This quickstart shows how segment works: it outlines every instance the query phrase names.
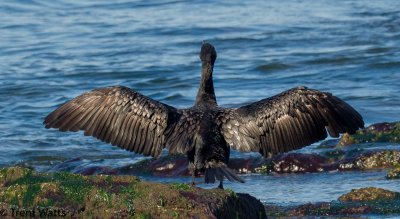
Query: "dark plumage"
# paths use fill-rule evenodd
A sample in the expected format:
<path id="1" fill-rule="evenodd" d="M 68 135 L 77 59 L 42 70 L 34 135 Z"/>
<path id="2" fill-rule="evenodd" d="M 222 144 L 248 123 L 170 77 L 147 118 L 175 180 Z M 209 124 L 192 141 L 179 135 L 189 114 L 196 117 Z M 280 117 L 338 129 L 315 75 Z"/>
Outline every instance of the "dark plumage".
<path id="1" fill-rule="evenodd" d="M 344 132 L 353 133 L 364 125 L 361 115 L 345 102 L 328 93 L 301 87 L 291 89 L 279 94 L 236 109 L 218 107 L 215 96 L 212 77 L 214 64 L 217 56 L 215 49 L 210 43 L 204 43 L 201 49 L 200 56 L 202 63 L 202 75 L 199 89 L 194 107 L 186 109 L 178 109 L 154 100 L 126 87 L 118 86 L 97 89 L 83 94 L 67 102 L 46 117 L 44 123 L 47 128 L 56 128 L 62 131 L 75 131 L 84 130 L 84 134 L 93 136 L 101 140 L 124 149 L 148 156 L 159 157 L 163 148 L 168 148 L 170 153 L 186 153 L 189 160 L 189 168 L 194 176 L 200 171 L 205 171 L 205 183 L 220 181 L 220 189 L 224 177 L 229 180 L 243 182 L 232 170 L 227 167 L 231 147 L 237 150 L 245 152 L 253 151 L 261 153 L 264 157 L 300 148 L 327 137 L 326 128 L 330 135 L 335 137 Z"/>

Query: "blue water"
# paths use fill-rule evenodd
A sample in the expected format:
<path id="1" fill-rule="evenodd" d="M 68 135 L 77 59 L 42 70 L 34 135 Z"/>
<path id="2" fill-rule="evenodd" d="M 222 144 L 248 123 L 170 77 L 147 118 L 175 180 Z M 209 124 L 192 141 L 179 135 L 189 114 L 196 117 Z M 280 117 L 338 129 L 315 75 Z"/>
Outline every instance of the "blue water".
<path id="1" fill-rule="evenodd" d="M 400 121 L 400 1 L 394 0 L 372 1 L 314 1 L 310 0 L 288 1 L 187 1 L 84 1 L 62 0 L 49 1 L 39 0 L 1 0 L 0 8 L 0 166 L 19 165 L 32 166 L 43 172 L 68 159 L 81 157 L 97 164 L 118 166 L 133 162 L 143 158 L 78 133 L 61 133 L 57 131 L 44 129 L 42 122 L 44 117 L 62 103 L 84 92 L 97 87 L 115 85 L 129 86 L 148 96 L 176 107 L 188 107 L 193 104 L 200 76 L 200 65 L 198 54 L 201 44 L 205 40 L 214 44 L 218 53 L 214 76 L 216 93 L 220 106 L 234 107 L 272 95 L 292 87 L 302 85 L 331 92 L 354 106 L 364 117 L 366 124 L 383 121 Z M 303 203 L 311 201 L 330 201 L 353 188 L 365 186 L 375 186 L 400 191 L 399 182 L 382 180 L 385 172 L 372 172 L 330 173 L 268 176 L 248 175 L 246 184 L 226 184 L 238 192 L 249 192 L 267 203 Z M 183 181 L 187 178 L 173 179 L 149 178 L 158 181 Z M 400 149 L 399 144 L 392 147 Z"/>

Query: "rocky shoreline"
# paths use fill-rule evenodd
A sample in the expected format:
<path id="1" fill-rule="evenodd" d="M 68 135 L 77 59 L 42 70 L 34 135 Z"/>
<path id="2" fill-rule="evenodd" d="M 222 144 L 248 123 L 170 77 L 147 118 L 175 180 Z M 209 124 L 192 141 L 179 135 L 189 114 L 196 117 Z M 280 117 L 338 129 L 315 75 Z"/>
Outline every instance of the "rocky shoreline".
<path id="1" fill-rule="evenodd" d="M 239 173 L 259 173 L 263 174 L 276 173 L 307 173 L 331 171 L 366 170 L 380 168 L 394 168 L 400 166 L 400 149 L 366 149 L 365 145 L 378 142 L 382 144 L 395 143 L 400 143 L 400 122 L 395 122 L 391 123 L 380 123 L 369 126 L 353 135 L 343 135 L 341 139 L 328 140 L 321 143 L 314 153 L 287 153 L 274 156 L 266 160 L 260 156 L 256 156 L 244 158 L 230 158 L 229 167 L 235 170 Z M 81 166 L 82 158 L 75 158 L 64 162 L 53 167 L 52 172 L 65 171 L 87 175 L 101 174 L 118 175 L 150 175 L 166 177 L 188 176 L 189 172 L 187 168 L 188 164 L 186 156 L 182 155 L 170 155 L 155 159 L 148 159 L 129 165 L 115 168 L 100 166 Z"/>
<path id="2" fill-rule="evenodd" d="M 369 187 L 368 188 L 354 189 L 350 192 L 339 197 L 339 199 L 335 201 L 319 203 L 310 203 L 297 206 L 287 206 L 265 205 L 267 216 L 272 217 L 297 217 L 314 216 L 318 217 L 327 216 L 345 216 L 360 217 L 363 215 L 375 216 L 382 215 L 400 215 L 400 193 L 379 188 Z"/>
<path id="3" fill-rule="evenodd" d="M 400 193 L 373 187 L 356 189 L 330 202 L 304 204 L 295 206 L 265 205 L 255 198 L 247 194 L 236 193 L 231 190 L 203 189 L 179 183 L 168 184 L 141 181 L 137 176 L 146 175 L 165 177 L 176 177 L 189 175 L 187 168 L 187 160 L 185 156 L 174 155 L 155 159 L 147 159 L 134 164 L 115 168 L 99 166 L 81 167 L 82 158 L 72 159 L 54 166 L 50 173 L 38 173 L 31 169 L 20 167 L 11 167 L 0 169 L 0 211 L 11 218 L 34 213 L 36 217 L 46 211 L 53 215 L 65 214 L 71 217 L 81 217 L 90 216 L 122 218 L 126 217 L 143 218 L 255 218 L 280 217 L 370 215 L 400 215 Z M 385 180 L 400 180 L 400 150 L 396 147 L 367 148 L 371 142 L 392 145 L 400 142 L 400 122 L 374 124 L 352 135 L 345 135 L 340 139 L 329 140 L 324 142 L 310 153 L 290 153 L 274 156 L 268 159 L 264 159 L 258 156 L 243 158 L 232 158 L 228 166 L 240 173 L 274 174 L 291 173 L 311 173 L 315 172 L 382 169 L 389 170 Z"/>
<path id="4" fill-rule="evenodd" d="M 293 206 L 264 205 L 257 199 L 247 194 L 236 193 L 231 190 L 193 188 L 187 184 L 178 183 L 166 184 L 141 181 L 138 177 L 130 176 L 114 176 L 106 175 L 86 176 L 64 172 L 56 173 L 38 173 L 30 169 L 19 167 L 0 168 L 0 206 L 1 212 L 10 218 L 19 217 L 89 217 L 125 218 L 129 217 L 140 218 L 257 218 L 280 217 L 369 215 L 383 215 L 400 214 L 400 193 L 374 187 L 355 189 L 350 192 L 339 197 L 337 201 L 318 203 L 311 203 Z"/>
<path id="5" fill-rule="evenodd" d="M 9 217 L 73 217 L 125 218 L 129 217 L 142 218 L 238 218 L 266 218 L 264 206 L 260 201 L 250 195 L 237 193 L 230 190 L 213 189 L 208 190 L 190 186 L 186 184 L 165 184 L 142 181 L 138 178 L 133 176 L 111 176 L 107 175 L 85 176 L 63 172 L 55 173 L 38 173 L 30 169 L 20 167 L 0 168 L 0 209 Z"/>

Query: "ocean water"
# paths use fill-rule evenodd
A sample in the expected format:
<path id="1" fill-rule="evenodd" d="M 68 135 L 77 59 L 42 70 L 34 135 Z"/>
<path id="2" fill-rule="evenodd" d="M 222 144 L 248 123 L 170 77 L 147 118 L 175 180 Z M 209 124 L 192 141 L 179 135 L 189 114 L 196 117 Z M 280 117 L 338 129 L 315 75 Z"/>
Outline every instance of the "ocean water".
<path id="1" fill-rule="evenodd" d="M 99 87 L 115 85 L 129 86 L 145 95 L 179 108 L 189 107 L 193 104 L 200 77 L 200 63 L 198 55 L 202 41 L 213 43 L 218 53 L 214 76 L 216 93 L 220 106 L 235 107 L 261 99 L 300 85 L 331 92 L 355 107 L 362 115 L 367 125 L 375 122 L 400 120 L 400 1 L 394 0 L 370 1 L 315 1 L 309 0 L 287 1 L 158 1 L 133 1 L 13 0 L 1 0 L 0 8 L 0 166 L 21 165 L 32 166 L 40 171 L 46 171 L 55 165 L 72 158 L 81 157 L 91 163 L 113 166 L 125 165 L 144 158 L 77 133 L 62 133 L 55 130 L 46 130 L 42 124 L 44 117 L 62 103 L 86 91 Z M 400 191 L 399 182 L 383 180 L 384 171 L 327 173 L 290 175 L 246 175 L 247 184 L 226 184 L 238 192 L 248 192 L 267 203 L 285 204 L 335 200 L 340 195 L 355 187 L 374 186 Z M 162 181 L 190 181 L 186 178 L 148 178 L 149 180 Z M 400 149 L 399 145 L 392 145 L 395 149 Z"/>

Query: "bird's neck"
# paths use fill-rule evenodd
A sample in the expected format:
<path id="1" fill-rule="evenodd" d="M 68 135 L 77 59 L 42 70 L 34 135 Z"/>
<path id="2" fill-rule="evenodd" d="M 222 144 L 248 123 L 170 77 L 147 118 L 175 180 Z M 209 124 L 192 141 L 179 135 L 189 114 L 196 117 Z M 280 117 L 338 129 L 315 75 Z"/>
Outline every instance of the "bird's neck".
<path id="1" fill-rule="evenodd" d="M 197 94 L 195 106 L 207 105 L 212 106 L 217 106 L 217 103 L 214 91 L 213 81 L 212 77 L 213 69 L 213 65 L 212 65 L 208 63 L 202 63 L 202 75 L 199 89 Z"/>

